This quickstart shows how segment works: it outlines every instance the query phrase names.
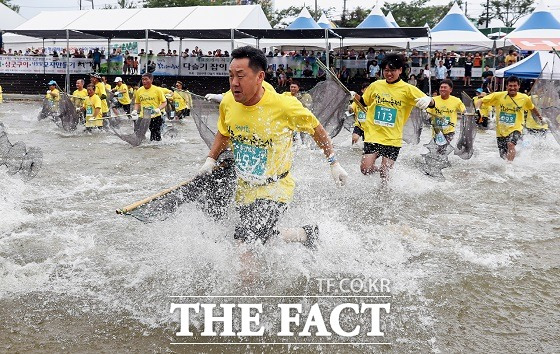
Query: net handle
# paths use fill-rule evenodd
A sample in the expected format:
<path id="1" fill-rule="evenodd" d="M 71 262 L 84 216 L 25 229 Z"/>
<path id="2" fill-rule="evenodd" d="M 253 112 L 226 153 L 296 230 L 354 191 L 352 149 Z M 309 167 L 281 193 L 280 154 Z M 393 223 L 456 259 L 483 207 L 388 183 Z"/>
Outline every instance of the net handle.
<path id="1" fill-rule="evenodd" d="M 352 95 L 351 91 L 338 79 L 337 75 L 330 70 L 326 65 L 319 60 L 316 60 L 317 64 L 324 70 L 330 74 L 334 82 L 338 84 L 346 93 Z M 363 105 L 360 101 L 356 100 L 355 97 L 352 97 L 352 100 L 356 103 L 359 108 L 365 112 L 367 112 L 367 107 Z"/>

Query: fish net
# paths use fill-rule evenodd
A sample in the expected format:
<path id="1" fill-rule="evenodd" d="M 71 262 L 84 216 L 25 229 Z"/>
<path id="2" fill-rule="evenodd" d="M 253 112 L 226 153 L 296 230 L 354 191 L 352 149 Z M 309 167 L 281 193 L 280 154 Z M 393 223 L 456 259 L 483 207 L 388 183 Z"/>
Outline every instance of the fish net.
<path id="1" fill-rule="evenodd" d="M 10 143 L 6 132 L 2 123 L 0 123 L 0 165 L 5 165 L 7 168 L 7 173 L 11 175 L 18 173 L 26 181 L 34 178 L 42 167 L 42 161 L 43 157 L 41 149 L 37 148 L 31 148 L 27 149 L 25 143 L 20 141 L 13 144 Z"/>
<path id="2" fill-rule="evenodd" d="M 219 104 L 208 100 L 201 96 L 192 94 L 192 101 L 191 116 L 192 116 L 200 136 L 209 148 L 212 146 L 217 129 L 217 124 L 219 116 Z"/>
<path id="3" fill-rule="evenodd" d="M 420 136 L 422 132 L 424 121 L 427 120 L 427 114 L 423 111 L 415 107 L 414 107 L 403 129 L 403 140 L 408 144 L 419 144 L 420 140 Z"/>
<path id="4" fill-rule="evenodd" d="M 42 102 L 42 106 L 38 116 L 38 120 L 42 120 L 51 117 L 52 120 L 56 120 L 55 116 L 56 117 L 58 116 L 58 112 L 55 105 L 54 105 L 53 101 L 49 100 L 45 97 Z"/>
<path id="5" fill-rule="evenodd" d="M 151 118 L 139 118 L 136 120 L 131 119 L 127 116 L 122 117 L 118 117 L 108 118 L 110 128 L 119 138 L 135 147 L 140 145 L 145 138 L 150 124 Z M 144 109 L 142 116 L 150 117 L 151 113 L 151 109 Z"/>
<path id="6" fill-rule="evenodd" d="M 166 219 L 179 209 L 181 205 L 188 202 L 194 203 L 207 214 L 216 219 L 220 219 L 226 216 L 232 202 L 236 183 L 234 167 L 232 159 L 226 159 L 221 161 L 211 174 L 197 176 L 194 178 L 139 202 L 134 205 L 117 210 L 117 213 L 130 216 L 144 222 L 149 222 L 162 221 Z"/>
<path id="7" fill-rule="evenodd" d="M 72 131 L 76 130 L 80 118 L 75 106 L 71 99 L 65 94 L 61 94 L 59 104 L 59 114 L 60 120 L 58 121 L 61 127 L 66 131 Z"/>
<path id="8" fill-rule="evenodd" d="M 540 79 L 535 82 L 530 93 L 533 102 L 543 117 L 545 117 L 549 119 L 548 126 L 549 130 L 557 142 L 560 144 L 560 80 L 546 80 Z"/>
<path id="9" fill-rule="evenodd" d="M 474 142 L 477 132 L 476 117 L 474 104 L 472 98 L 464 92 L 462 92 L 461 98 L 466 108 L 466 113 L 461 118 L 461 119 L 458 131 L 459 136 L 454 154 L 463 159 L 470 159 L 474 152 Z"/>
<path id="10" fill-rule="evenodd" d="M 351 97 L 338 83 L 333 80 L 329 77 L 327 80 L 320 82 L 308 92 L 312 100 L 311 104 L 309 105 L 310 109 L 328 133 L 331 138 L 336 137 L 345 125 L 346 118 L 346 113 L 349 101 Z"/>

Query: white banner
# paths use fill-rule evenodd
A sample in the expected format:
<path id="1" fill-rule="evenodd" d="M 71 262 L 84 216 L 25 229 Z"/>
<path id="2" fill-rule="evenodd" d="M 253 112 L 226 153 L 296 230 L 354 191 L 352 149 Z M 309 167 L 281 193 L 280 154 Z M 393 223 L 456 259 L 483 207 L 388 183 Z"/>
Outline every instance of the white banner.
<path id="1" fill-rule="evenodd" d="M 66 58 L 62 58 L 23 56 L 0 56 L 0 73 L 13 73 L 36 74 L 65 74 L 67 62 Z M 92 70 L 92 59 L 70 58 L 69 66 L 71 74 L 89 74 Z"/>

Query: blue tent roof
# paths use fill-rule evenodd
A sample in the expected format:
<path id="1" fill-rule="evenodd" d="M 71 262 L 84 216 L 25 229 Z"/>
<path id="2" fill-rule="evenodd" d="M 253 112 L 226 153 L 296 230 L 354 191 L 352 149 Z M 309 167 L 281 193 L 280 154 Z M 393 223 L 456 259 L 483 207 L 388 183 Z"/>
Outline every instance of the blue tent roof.
<path id="1" fill-rule="evenodd" d="M 321 28 L 317 23 L 311 16 L 308 10 L 304 7 L 299 15 L 287 28 L 288 29 L 321 29 Z"/>
<path id="2" fill-rule="evenodd" d="M 554 15 L 548 11 L 539 11 L 535 10 L 523 24 L 516 29 L 516 31 L 528 30 L 541 29 L 560 29 L 560 22 L 556 19 Z"/>
<path id="3" fill-rule="evenodd" d="M 362 21 L 356 28 L 393 28 L 393 25 L 390 23 L 382 12 L 380 8 L 376 6 L 370 13 L 367 18 Z"/>
<path id="4" fill-rule="evenodd" d="M 476 28 L 467 18 L 462 12 L 456 2 L 454 4 L 448 13 L 430 32 L 447 31 L 460 31 L 479 32 Z"/>
<path id="5" fill-rule="evenodd" d="M 504 77 L 515 76 L 520 78 L 527 79 L 537 78 L 540 76 L 542 69 L 540 54 L 539 52 L 535 52 L 529 57 L 524 60 L 520 64 L 515 66 L 508 70 L 507 67 L 504 73 Z"/>

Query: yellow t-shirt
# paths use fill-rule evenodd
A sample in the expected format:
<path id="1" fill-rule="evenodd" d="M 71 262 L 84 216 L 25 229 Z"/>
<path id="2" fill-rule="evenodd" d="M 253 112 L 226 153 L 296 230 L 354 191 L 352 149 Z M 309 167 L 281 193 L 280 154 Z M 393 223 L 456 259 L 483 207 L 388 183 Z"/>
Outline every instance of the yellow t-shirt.
<path id="1" fill-rule="evenodd" d="M 506 91 L 501 91 L 499 92 L 495 92 L 482 98 L 482 102 L 495 107 L 496 117 L 496 137 L 506 137 L 514 131 L 522 132 L 522 124 L 524 121 L 524 111 L 528 111 L 533 110 L 534 106 L 529 96 L 518 92 L 515 97 L 510 97 Z"/>
<path id="2" fill-rule="evenodd" d="M 356 126 L 363 130 L 362 124 L 364 124 L 366 120 L 367 113 L 359 107 L 356 103 L 357 102 L 352 102 L 351 106 L 352 110 L 354 113 L 354 126 Z"/>
<path id="3" fill-rule="evenodd" d="M 106 83 L 105 86 L 105 87 L 107 91 L 111 91 L 112 89 L 110 84 Z"/>
<path id="4" fill-rule="evenodd" d="M 300 131 L 313 135 L 315 128 L 320 124 L 316 117 L 298 101 L 265 89 L 265 93 L 259 102 L 252 106 L 246 106 L 235 101 L 232 94 L 225 95 L 220 105 L 220 114 L 218 124 L 218 128 L 221 134 L 230 138 L 234 156 L 238 182 L 236 194 L 236 200 L 243 204 L 249 204 L 258 199 L 266 199 L 286 203 L 292 200 L 295 184 L 290 174 L 276 182 L 264 184 L 266 180 L 290 171 L 293 159 L 292 144 L 294 131 Z"/>
<path id="5" fill-rule="evenodd" d="M 158 88 L 163 92 L 164 95 L 172 94 L 174 92 L 169 89 L 161 87 Z"/>
<path id="6" fill-rule="evenodd" d="M 136 91 L 135 103 L 140 105 L 140 110 L 139 114 L 142 116 L 145 109 L 149 108 L 153 110 L 160 107 L 162 104 L 167 102 L 167 101 L 160 87 L 153 85 L 148 89 L 142 86 Z M 154 116 L 152 117 L 142 117 L 145 118 L 154 118 L 158 116 Z"/>
<path id="7" fill-rule="evenodd" d="M 114 86 L 117 90 L 115 94 L 117 95 L 119 103 L 123 105 L 128 105 L 132 102 L 129 95 L 129 91 L 127 85 L 123 83 L 122 82 L 120 86 Z"/>
<path id="8" fill-rule="evenodd" d="M 548 124 L 541 125 L 533 118 L 532 113 L 531 111 L 526 111 L 526 114 L 525 125 L 527 129 L 534 129 L 539 130 L 548 129 Z"/>
<path id="9" fill-rule="evenodd" d="M 55 88 L 54 90 L 49 90 L 51 91 L 47 93 L 46 96 L 47 99 L 52 101 L 57 102 L 60 100 L 60 94 L 59 90 Z"/>
<path id="10" fill-rule="evenodd" d="M 416 104 L 415 99 L 427 96 L 419 89 L 401 80 L 392 84 L 387 83 L 386 80 L 378 80 L 371 84 L 366 90 L 363 95 L 363 99 L 367 106 L 366 122 L 362 126 L 364 130 L 365 137 L 364 142 L 381 144 L 387 146 L 402 147 L 402 142 L 403 128 L 410 115 L 411 110 Z"/>
<path id="11" fill-rule="evenodd" d="M 3 101 L 2 91 L 2 87 L 0 85 L 0 103 L 4 102 Z"/>
<path id="12" fill-rule="evenodd" d="M 72 94 L 72 101 L 75 107 L 82 107 L 84 102 L 84 100 L 87 96 L 88 97 L 87 91 L 86 89 L 78 90 L 76 89 Z"/>
<path id="13" fill-rule="evenodd" d="M 490 107 L 486 104 L 484 103 L 483 102 L 479 110 L 481 114 L 482 117 L 489 117 L 489 111 Z M 474 97 L 473 99 L 475 106 L 477 102 L 478 101 L 482 98 L 476 97 Z"/>
<path id="14" fill-rule="evenodd" d="M 450 96 L 445 100 L 439 96 L 434 97 L 435 107 L 427 110 L 429 112 L 434 115 L 430 116 L 432 123 L 432 129 L 435 133 L 434 127 L 441 129 L 443 134 L 448 134 L 454 132 L 457 124 L 457 113 L 461 113 L 465 111 L 466 107 L 460 99 L 454 96 Z"/>
<path id="15" fill-rule="evenodd" d="M 98 82 L 95 86 L 95 95 L 96 95 L 100 98 L 101 102 L 101 110 L 102 114 L 106 113 L 109 111 L 108 104 L 106 99 L 102 99 L 101 97 L 103 94 L 106 98 L 107 93 L 106 91 L 106 87 L 102 82 Z"/>
<path id="16" fill-rule="evenodd" d="M 94 114 L 96 108 L 102 108 L 102 101 L 95 93 L 91 96 L 87 96 L 84 101 L 83 106 L 85 110 L 85 127 L 96 127 L 103 126 L 103 120 L 95 120 L 91 121 L 90 119 L 94 119 L 101 118 L 102 114 L 101 109 L 96 117 Z"/>
<path id="17" fill-rule="evenodd" d="M 187 108 L 187 103 L 184 97 L 179 92 L 175 91 L 172 97 L 174 109 L 177 111 L 180 111 L 186 108 Z"/>

